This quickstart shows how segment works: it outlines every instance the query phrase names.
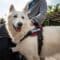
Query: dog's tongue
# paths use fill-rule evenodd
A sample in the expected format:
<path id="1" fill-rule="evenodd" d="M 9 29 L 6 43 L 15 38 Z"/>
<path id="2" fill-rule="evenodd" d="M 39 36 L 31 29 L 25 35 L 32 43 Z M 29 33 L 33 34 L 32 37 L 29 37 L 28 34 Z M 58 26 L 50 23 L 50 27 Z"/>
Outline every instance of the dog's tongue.
<path id="1" fill-rule="evenodd" d="M 21 28 L 16 28 L 16 31 L 19 32 L 21 31 Z"/>

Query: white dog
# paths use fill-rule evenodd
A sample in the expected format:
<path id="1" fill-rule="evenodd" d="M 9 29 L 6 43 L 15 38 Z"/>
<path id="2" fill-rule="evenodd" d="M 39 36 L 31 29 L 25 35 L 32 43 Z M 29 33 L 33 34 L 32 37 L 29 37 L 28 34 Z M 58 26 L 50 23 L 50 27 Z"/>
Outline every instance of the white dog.
<path id="1" fill-rule="evenodd" d="M 28 31 L 34 28 L 34 26 L 32 26 L 31 19 L 30 21 L 26 14 L 23 13 L 25 12 L 20 12 L 15 10 L 14 6 L 11 6 L 9 12 L 9 14 L 7 18 L 7 23 L 6 24 L 7 30 L 9 34 L 12 39 L 12 41 L 16 43 L 17 44 L 16 48 L 12 49 L 20 52 L 25 56 L 26 56 L 27 60 L 40 60 L 39 56 L 38 55 L 38 47 L 37 36 L 29 36 L 26 38 L 21 42 L 20 41 L 27 33 Z M 43 57 L 47 56 L 51 56 L 55 54 L 60 53 L 60 26 L 56 26 L 58 27 L 54 26 L 53 27 L 51 26 L 49 27 L 44 27 L 43 30 L 43 38 L 44 36 L 43 44 L 41 52 L 41 56 Z"/>

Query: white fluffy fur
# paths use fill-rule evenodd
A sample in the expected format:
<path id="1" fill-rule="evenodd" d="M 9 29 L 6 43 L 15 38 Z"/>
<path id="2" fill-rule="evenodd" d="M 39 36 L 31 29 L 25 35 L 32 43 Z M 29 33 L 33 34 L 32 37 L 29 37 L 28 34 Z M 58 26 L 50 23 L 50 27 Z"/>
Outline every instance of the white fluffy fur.
<path id="1" fill-rule="evenodd" d="M 20 13 L 20 11 L 18 15 L 19 15 L 18 19 L 19 18 L 21 20 L 22 20 L 21 17 L 19 16 L 23 15 L 25 18 L 23 22 L 24 23 L 22 27 L 21 32 L 16 32 L 12 26 L 12 20 L 13 22 L 12 15 L 11 15 L 9 19 L 8 17 L 8 23 L 6 23 L 6 26 L 10 36 L 11 36 L 12 40 L 15 40 L 13 41 L 18 44 L 17 45 L 15 48 L 12 49 L 15 51 L 19 51 L 24 55 L 26 56 L 28 60 L 40 60 L 38 54 L 38 49 L 37 44 L 38 46 L 37 41 L 37 36 L 32 37 L 32 36 L 26 38 L 24 41 L 20 42 L 18 41 L 22 38 L 23 38 L 26 33 L 33 28 L 35 27 L 33 26 L 31 26 L 31 22 L 28 18 L 24 13 Z M 43 30 L 43 37 L 44 37 L 42 51 L 41 52 L 41 56 L 44 57 L 52 56 L 58 53 L 60 53 L 60 26 L 49 26 L 51 27 L 48 26 L 46 27 L 44 27 Z M 8 14 L 10 15 L 10 13 L 12 14 L 15 15 L 13 14 L 18 12 L 17 11 L 13 11 L 15 12 L 13 13 L 14 12 L 11 12 Z M 54 60 L 54 58 L 52 58 L 49 60 Z M 46 58 L 46 60 L 47 60 L 50 58 Z"/>

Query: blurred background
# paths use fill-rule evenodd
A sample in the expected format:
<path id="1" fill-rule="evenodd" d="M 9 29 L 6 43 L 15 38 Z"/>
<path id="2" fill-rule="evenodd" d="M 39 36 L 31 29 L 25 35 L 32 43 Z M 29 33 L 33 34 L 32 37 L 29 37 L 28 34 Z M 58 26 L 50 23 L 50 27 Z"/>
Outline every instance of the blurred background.
<path id="1" fill-rule="evenodd" d="M 46 0 L 47 2 L 48 8 L 47 13 L 47 17 L 43 25 L 60 25 L 60 0 Z M 26 4 L 30 1 L 32 0 L 0 0 L 0 19 L 3 15 L 3 18 L 6 14 L 7 12 L 8 14 L 9 7 L 12 3 L 18 11 L 22 11 Z"/>

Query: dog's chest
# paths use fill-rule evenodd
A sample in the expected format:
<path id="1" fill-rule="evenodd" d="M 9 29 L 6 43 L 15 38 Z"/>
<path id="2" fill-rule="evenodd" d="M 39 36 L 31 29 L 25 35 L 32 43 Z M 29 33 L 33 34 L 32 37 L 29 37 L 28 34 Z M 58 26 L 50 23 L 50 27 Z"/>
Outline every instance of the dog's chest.
<path id="1" fill-rule="evenodd" d="M 16 46 L 17 47 L 12 50 L 19 51 L 23 54 L 23 53 L 26 54 L 26 53 L 30 54 L 31 52 L 31 54 L 35 52 L 37 52 L 38 47 L 36 46 L 38 45 L 37 42 L 37 36 L 33 36 L 35 37 L 28 37 L 23 41 Z"/>

